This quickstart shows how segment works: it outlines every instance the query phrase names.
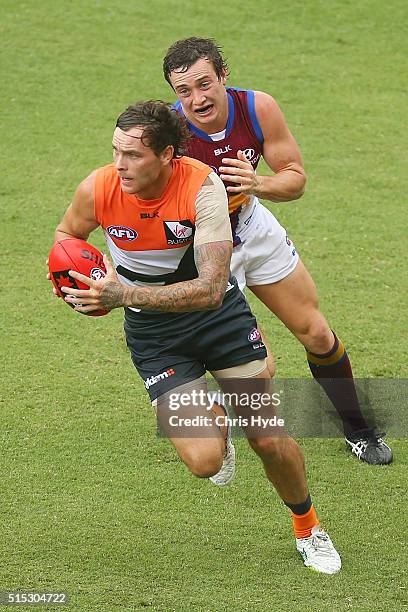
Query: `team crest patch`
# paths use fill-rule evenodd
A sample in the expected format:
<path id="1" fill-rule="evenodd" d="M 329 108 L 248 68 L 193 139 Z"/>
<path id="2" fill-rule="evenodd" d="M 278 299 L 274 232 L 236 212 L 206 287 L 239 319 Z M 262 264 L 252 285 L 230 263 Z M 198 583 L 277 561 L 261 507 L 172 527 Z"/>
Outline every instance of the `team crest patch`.
<path id="1" fill-rule="evenodd" d="M 163 221 L 167 243 L 169 245 L 176 245 L 193 242 L 192 241 L 194 234 L 194 227 L 189 220 L 183 220 L 179 221 Z"/>

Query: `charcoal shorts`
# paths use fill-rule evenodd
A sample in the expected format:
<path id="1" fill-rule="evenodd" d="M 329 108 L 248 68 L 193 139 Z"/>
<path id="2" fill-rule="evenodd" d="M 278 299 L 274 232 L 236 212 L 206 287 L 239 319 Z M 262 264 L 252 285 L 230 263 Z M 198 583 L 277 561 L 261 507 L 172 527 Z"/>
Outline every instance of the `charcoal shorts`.
<path id="1" fill-rule="evenodd" d="M 177 387 L 200 377 L 207 371 L 215 371 L 266 358 L 267 354 L 258 329 L 256 319 L 252 313 L 244 295 L 239 289 L 234 278 L 229 285 L 222 304 L 217 310 L 182 313 L 159 313 L 135 312 L 125 308 L 125 321 L 124 326 L 127 344 L 134 364 L 139 373 L 152 400 Z"/>

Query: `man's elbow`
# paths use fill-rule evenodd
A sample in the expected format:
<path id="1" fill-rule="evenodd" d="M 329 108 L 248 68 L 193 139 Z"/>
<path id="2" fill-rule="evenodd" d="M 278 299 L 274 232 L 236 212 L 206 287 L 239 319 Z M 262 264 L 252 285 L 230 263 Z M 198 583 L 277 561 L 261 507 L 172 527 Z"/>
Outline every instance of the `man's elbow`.
<path id="1" fill-rule="evenodd" d="M 221 307 L 225 294 L 227 286 L 227 282 L 223 283 L 221 287 L 215 287 L 211 289 L 208 293 L 207 310 L 216 310 Z"/>
<path id="2" fill-rule="evenodd" d="M 65 238 L 74 237 L 72 233 L 68 231 L 63 227 L 62 228 L 61 224 L 56 227 L 54 235 L 56 241 L 57 240 L 62 240 Z"/>
<path id="3" fill-rule="evenodd" d="M 208 310 L 216 310 L 221 307 L 223 300 L 224 294 L 220 294 L 218 293 L 212 295 L 209 301 L 209 305 Z"/>
<path id="4" fill-rule="evenodd" d="M 62 240 L 68 238 L 77 238 L 82 239 L 86 241 L 88 239 L 89 233 L 84 234 L 74 230 L 73 228 L 68 225 L 61 222 L 57 227 L 55 231 L 55 240 Z"/>
<path id="5" fill-rule="evenodd" d="M 294 195 L 292 199 L 295 200 L 299 199 L 304 195 L 305 191 L 305 187 L 302 187 L 304 188 L 298 190 Z"/>
<path id="6" fill-rule="evenodd" d="M 297 185 L 297 189 L 294 191 L 293 196 L 293 200 L 299 199 L 300 198 L 304 195 L 306 188 L 307 176 L 306 174 L 303 170 L 302 173 L 299 173 L 299 180 Z"/>

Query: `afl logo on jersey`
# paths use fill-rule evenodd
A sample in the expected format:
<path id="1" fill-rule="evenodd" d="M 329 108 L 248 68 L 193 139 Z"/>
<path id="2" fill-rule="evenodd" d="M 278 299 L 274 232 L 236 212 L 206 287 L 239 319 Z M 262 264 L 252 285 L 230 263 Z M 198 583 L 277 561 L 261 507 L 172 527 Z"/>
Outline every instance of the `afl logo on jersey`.
<path id="1" fill-rule="evenodd" d="M 251 342 L 255 342 L 261 339 L 261 335 L 258 329 L 257 328 L 253 328 L 248 335 L 248 341 Z"/>
<path id="2" fill-rule="evenodd" d="M 133 241 L 138 237 L 138 233 L 134 229 L 124 226 L 118 226 L 109 226 L 106 230 L 109 235 L 117 240 L 122 241 Z"/>

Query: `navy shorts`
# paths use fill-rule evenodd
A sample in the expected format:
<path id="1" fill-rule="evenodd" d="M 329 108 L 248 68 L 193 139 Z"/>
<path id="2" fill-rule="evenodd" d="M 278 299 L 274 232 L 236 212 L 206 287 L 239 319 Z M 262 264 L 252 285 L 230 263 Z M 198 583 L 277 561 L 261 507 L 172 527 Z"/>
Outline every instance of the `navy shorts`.
<path id="1" fill-rule="evenodd" d="M 233 284 L 226 293 L 222 305 L 217 310 L 182 313 L 159 313 L 137 312 L 125 308 L 125 321 L 124 326 L 127 344 L 134 364 L 139 373 L 152 400 L 181 385 L 203 376 L 205 372 L 229 368 L 256 360 L 266 358 L 267 353 L 258 330 L 256 319 L 250 309 L 245 297 L 233 278 Z"/>

